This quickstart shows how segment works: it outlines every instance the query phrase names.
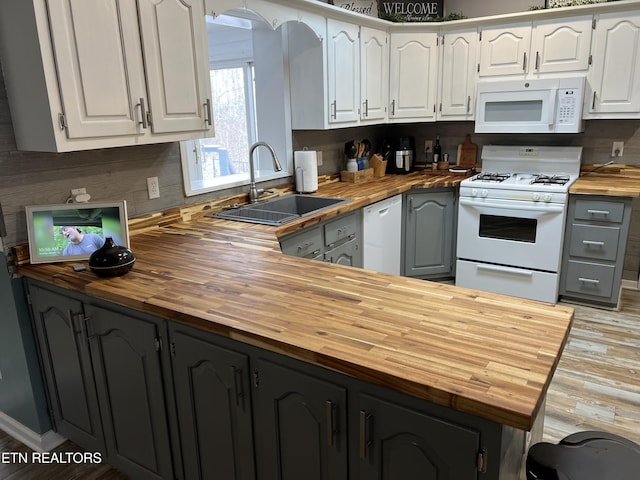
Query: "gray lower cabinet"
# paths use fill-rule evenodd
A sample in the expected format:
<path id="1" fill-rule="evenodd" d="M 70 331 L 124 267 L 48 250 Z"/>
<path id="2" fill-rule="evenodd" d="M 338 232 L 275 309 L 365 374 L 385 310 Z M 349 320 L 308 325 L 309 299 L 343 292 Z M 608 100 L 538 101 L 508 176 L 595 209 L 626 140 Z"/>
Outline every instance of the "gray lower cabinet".
<path id="1" fill-rule="evenodd" d="M 87 328 L 107 450 L 107 461 L 137 479 L 161 479 L 172 478 L 173 472 L 172 454 L 165 397 L 163 370 L 160 358 L 160 350 L 162 319 L 144 319 L 86 303 Z"/>
<path id="2" fill-rule="evenodd" d="M 479 431 L 444 420 L 371 395 L 362 394 L 358 397 L 359 407 L 358 418 L 359 442 L 358 446 L 359 470 L 358 480 L 468 480 L 476 480 L 478 473 L 477 459 L 481 448 L 481 436 Z"/>
<path id="3" fill-rule="evenodd" d="M 66 292 L 61 289 L 30 281 L 28 287 L 29 295 L 54 424 L 58 432 L 87 450 L 102 452 L 106 461 L 136 479 L 174 479 L 173 456 L 169 432 L 165 385 L 160 353 L 162 320 L 144 318 L 114 306 L 114 310 L 93 304 L 88 297 Z"/>
<path id="4" fill-rule="evenodd" d="M 339 480 L 348 478 L 347 425 L 346 419 L 347 403 L 347 388 L 264 359 L 259 359 L 256 364 L 256 411 L 255 416 L 256 436 L 260 439 L 256 446 L 259 478 L 263 480 Z"/>
<path id="5" fill-rule="evenodd" d="M 172 365 L 185 479 L 201 479 L 250 480 L 256 478 L 255 473 L 253 445 L 253 428 L 249 362 L 249 356 L 220 345 L 220 339 L 201 331 L 169 322 L 169 333 L 171 341 Z"/>
<path id="6" fill-rule="evenodd" d="M 623 266 L 631 214 L 631 198 L 584 195 L 570 195 L 561 268 L 560 296 L 568 300 L 574 300 L 613 308 L 618 305 L 622 279 Z"/>
<path id="7" fill-rule="evenodd" d="M 80 299 L 70 296 L 64 296 L 45 288 L 31 284 L 29 288 L 29 296 L 49 400 L 51 418 L 57 432 L 88 450 L 96 452 L 105 452 L 105 447 L 97 395 L 85 328 L 83 303 Z"/>
<path id="8" fill-rule="evenodd" d="M 305 228 L 301 231 L 286 236 L 280 239 L 281 250 L 284 254 L 307 258 L 345 265 L 359 267 L 363 267 L 362 244 L 362 211 L 358 210 L 321 223 L 312 227 Z"/>
<path id="9" fill-rule="evenodd" d="M 454 276 L 456 213 L 456 195 L 452 189 L 407 192 L 403 204 L 403 236 L 404 258 L 402 274 L 409 277 L 428 278 L 446 278 Z"/>

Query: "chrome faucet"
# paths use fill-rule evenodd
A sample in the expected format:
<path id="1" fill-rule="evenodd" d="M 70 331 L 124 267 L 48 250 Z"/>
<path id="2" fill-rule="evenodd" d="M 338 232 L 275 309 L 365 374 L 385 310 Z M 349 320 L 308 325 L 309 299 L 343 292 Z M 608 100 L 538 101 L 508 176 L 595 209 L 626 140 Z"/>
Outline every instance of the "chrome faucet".
<path id="1" fill-rule="evenodd" d="M 260 141 L 251 145 L 249 152 L 250 185 L 250 189 L 249 194 L 251 203 L 258 203 L 260 194 L 264 193 L 264 189 L 257 189 L 255 182 L 255 175 L 253 154 L 255 149 L 260 146 L 265 146 L 269 151 L 272 157 L 275 171 L 281 171 L 282 167 L 272 146 L 265 142 Z"/>

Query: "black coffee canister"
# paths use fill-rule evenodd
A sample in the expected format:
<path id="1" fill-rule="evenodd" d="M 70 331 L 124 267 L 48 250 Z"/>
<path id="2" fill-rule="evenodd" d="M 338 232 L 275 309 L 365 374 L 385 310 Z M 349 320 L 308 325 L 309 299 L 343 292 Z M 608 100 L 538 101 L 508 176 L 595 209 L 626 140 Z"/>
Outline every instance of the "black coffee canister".
<path id="1" fill-rule="evenodd" d="M 105 277 L 122 275 L 131 270 L 136 260 L 134 253 L 129 248 L 122 246 L 116 244 L 111 237 L 106 237 L 104 245 L 99 249 L 92 253 L 89 260 L 89 265 L 92 272 L 99 276 Z"/>

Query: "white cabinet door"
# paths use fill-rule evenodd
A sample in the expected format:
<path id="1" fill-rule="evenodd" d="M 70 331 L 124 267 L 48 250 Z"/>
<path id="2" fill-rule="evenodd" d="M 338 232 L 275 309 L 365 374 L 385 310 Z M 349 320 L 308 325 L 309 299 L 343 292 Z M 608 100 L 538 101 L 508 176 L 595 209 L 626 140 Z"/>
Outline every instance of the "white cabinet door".
<path id="1" fill-rule="evenodd" d="M 359 92 L 360 82 L 359 28 L 360 26 L 330 19 L 327 22 L 327 38 L 328 46 L 327 55 L 329 115 L 328 124 L 358 123 L 359 118 L 359 110 L 360 96 Z"/>
<path id="2" fill-rule="evenodd" d="M 529 60 L 528 55 L 531 36 L 531 24 L 528 22 L 515 24 L 493 26 L 482 30 L 480 46 L 480 65 L 479 72 L 480 76 L 522 75 L 527 73 Z"/>
<path id="3" fill-rule="evenodd" d="M 478 34 L 476 28 L 472 30 L 453 31 L 444 33 L 441 60 L 441 74 L 440 105 L 438 111 L 438 117 L 442 120 L 472 120 L 474 116 L 477 74 L 477 42 Z"/>
<path id="4" fill-rule="evenodd" d="M 435 120 L 435 107 L 437 87 L 437 68 L 438 64 L 437 33 L 392 33 L 390 37 L 390 105 L 389 118 L 394 122 L 419 120 L 424 121 Z"/>
<path id="5" fill-rule="evenodd" d="M 360 34 L 360 57 L 361 63 L 360 67 L 361 83 L 360 93 L 361 97 L 361 123 L 379 123 L 387 120 L 388 80 L 388 45 L 386 32 L 366 27 L 361 27 Z"/>
<path id="6" fill-rule="evenodd" d="M 140 15 L 141 32 L 147 76 L 152 129 L 154 133 L 206 130 L 211 124 L 210 83 L 207 56 L 207 44 L 204 5 L 203 0 L 138 0 Z"/>
<path id="7" fill-rule="evenodd" d="M 104 0 L 99 2 L 88 2 L 84 0 L 48 0 L 47 4 L 64 117 L 60 119 L 61 128 L 66 128 L 67 138 L 78 138 L 142 134 L 141 122 L 143 113 L 139 103 L 144 104 L 147 97 L 138 28 L 135 1 Z"/>
<path id="8" fill-rule="evenodd" d="M 620 13 L 602 14 L 597 21 L 594 35 L 593 58 L 593 65 L 588 77 L 588 86 L 585 101 L 585 118 L 607 117 L 612 118 L 625 118 L 636 117 L 640 115 L 640 14 L 632 14 L 628 12 L 624 15 Z M 612 116 L 609 114 L 622 114 Z"/>
<path id="9" fill-rule="evenodd" d="M 561 21 L 555 19 L 536 22 L 534 26 L 531 44 L 531 62 L 530 73 L 544 73 L 567 72 L 572 71 L 579 72 L 588 70 L 591 41 L 592 23 L 592 15 Z"/>

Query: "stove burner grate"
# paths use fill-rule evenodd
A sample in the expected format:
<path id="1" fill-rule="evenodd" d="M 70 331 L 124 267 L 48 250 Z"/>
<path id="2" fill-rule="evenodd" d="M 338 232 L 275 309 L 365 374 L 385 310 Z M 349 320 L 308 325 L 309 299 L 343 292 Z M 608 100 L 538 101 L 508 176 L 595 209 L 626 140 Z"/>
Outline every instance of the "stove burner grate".
<path id="1" fill-rule="evenodd" d="M 473 180 L 474 181 L 497 182 L 501 182 L 509 178 L 512 175 L 508 173 L 502 173 L 484 172 L 477 175 Z"/>
<path id="2" fill-rule="evenodd" d="M 561 175 L 555 175 L 551 176 L 547 175 L 537 175 L 531 182 L 531 184 L 556 185 L 562 185 L 566 184 L 569 180 L 569 176 Z"/>

